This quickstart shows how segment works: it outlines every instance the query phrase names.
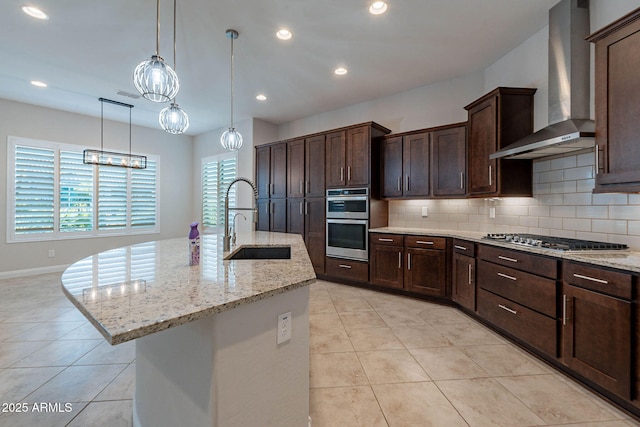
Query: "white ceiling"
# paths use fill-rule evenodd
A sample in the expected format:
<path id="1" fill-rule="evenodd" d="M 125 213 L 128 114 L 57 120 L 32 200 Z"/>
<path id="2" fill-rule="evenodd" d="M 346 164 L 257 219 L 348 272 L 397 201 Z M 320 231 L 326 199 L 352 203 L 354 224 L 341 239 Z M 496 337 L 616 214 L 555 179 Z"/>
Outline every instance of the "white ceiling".
<path id="1" fill-rule="evenodd" d="M 182 86 L 176 100 L 190 116 L 191 126 L 188 133 L 194 135 L 229 125 L 230 79 L 230 40 L 224 36 L 227 28 L 235 28 L 240 34 L 235 43 L 235 122 L 254 117 L 277 124 L 396 93 L 469 73 L 487 67 L 547 24 L 548 10 L 557 0 L 390 0 L 387 14 L 372 16 L 366 11 L 372 0 L 177 0 L 177 72 Z M 137 94 L 130 77 L 135 66 L 155 53 L 156 2 L 152 0 L 34 0 L 30 3 L 43 9 L 51 18 L 45 22 L 36 20 L 21 12 L 22 0 L 2 1 L 0 49 L 0 97 L 100 117 L 99 96 L 133 104 L 133 123 L 158 128 L 157 114 L 166 105 L 117 95 L 119 90 Z M 172 0 L 161 0 L 161 30 L 160 53 L 169 63 L 173 63 Z M 284 25 L 293 32 L 294 38 L 286 42 L 275 39 L 275 31 Z M 105 108 L 105 117 L 128 122 L 128 115 Z M 341 78 L 332 74 L 336 66 L 346 66 L 350 72 Z M 34 79 L 49 83 L 47 89 L 39 89 L 28 83 Z M 269 96 L 266 102 L 256 101 L 258 92 Z"/>

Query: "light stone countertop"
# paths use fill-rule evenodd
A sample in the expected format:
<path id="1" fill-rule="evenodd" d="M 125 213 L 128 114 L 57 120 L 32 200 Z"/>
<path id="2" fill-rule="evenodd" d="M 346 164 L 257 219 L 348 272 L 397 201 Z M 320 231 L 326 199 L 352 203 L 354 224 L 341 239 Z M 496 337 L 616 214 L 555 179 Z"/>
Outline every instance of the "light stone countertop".
<path id="1" fill-rule="evenodd" d="M 84 258 L 67 268 L 62 276 L 62 289 L 67 296 L 112 345 L 121 343 L 187 323 L 300 287 L 315 283 L 316 276 L 301 235 L 252 231 L 252 233 L 238 233 L 237 244 L 229 254 L 222 251 L 222 234 L 201 234 L 200 265 L 189 266 L 188 238 L 179 238 L 143 243 L 107 251 Z M 291 246 L 291 259 L 251 260 L 224 260 L 243 246 L 284 246 Z"/>
<path id="2" fill-rule="evenodd" d="M 368 230 L 371 232 L 377 233 L 400 234 L 443 237 L 459 238 L 484 244 L 502 247 L 509 249 L 581 262 L 623 270 L 636 273 L 640 273 L 640 252 L 631 250 L 615 251 L 563 251 L 516 245 L 517 244 L 485 239 L 481 238 L 487 233 L 458 230 L 450 230 L 428 229 L 397 227 L 382 227 Z"/>

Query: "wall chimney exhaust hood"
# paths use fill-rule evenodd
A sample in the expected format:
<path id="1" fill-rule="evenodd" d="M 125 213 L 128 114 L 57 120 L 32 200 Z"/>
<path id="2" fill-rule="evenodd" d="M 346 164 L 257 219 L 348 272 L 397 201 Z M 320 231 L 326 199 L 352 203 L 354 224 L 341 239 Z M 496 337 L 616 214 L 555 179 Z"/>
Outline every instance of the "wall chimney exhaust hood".
<path id="1" fill-rule="evenodd" d="M 548 126 L 490 155 L 491 159 L 503 158 L 510 159 L 530 159 L 566 153 L 595 146 L 595 123 L 590 118 L 590 46 L 585 39 L 589 34 L 589 0 L 562 0 L 549 10 L 549 56 L 548 95 L 549 99 L 548 114 Z"/>

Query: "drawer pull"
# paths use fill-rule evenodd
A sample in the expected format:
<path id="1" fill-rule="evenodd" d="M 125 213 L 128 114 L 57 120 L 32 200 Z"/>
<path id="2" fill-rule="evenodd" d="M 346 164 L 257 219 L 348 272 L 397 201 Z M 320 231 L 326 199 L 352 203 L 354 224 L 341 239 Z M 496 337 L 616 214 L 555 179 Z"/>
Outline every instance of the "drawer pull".
<path id="1" fill-rule="evenodd" d="M 468 264 L 468 285 L 471 285 L 472 283 L 472 265 L 470 264 Z"/>
<path id="2" fill-rule="evenodd" d="M 401 269 L 402 267 L 402 252 L 398 252 L 398 269 Z"/>
<path id="3" fill-rule="evenodd" d="M 378 238 L 379 241 L 384 242 L 392 242 L 395 240 L 388 238 Z"/>
<path id="4" fill-rule="evenodd" d="M 343 264 L 339 264 L 340 269 L 341 268 L 350 269 L 352 268 L 352 266 Z"/>
<path id="5" fill-rule="evenodd" d="M 517 311 L 509 308 L 501 304 L 499 304 L 498 307 L 515 315 L 517 314 Z"/>
<path id="6" fill-rule="evenodd" d="M 518 279 L 516 277 L 512 276 L 502 273 L 498 272 L 497 275 L 504 278 L 515 281 Z"/>
<path id="7" fill-rule="evenodd" d="M 576 278 L 583 279 L 599 283 L 604 284 L 608 284 L 608 282 L 609 281 L 586 276 L 579 274 L 574 274 L 572 275 Z"/>
<path id="8" fill-rule="evenodd" d="M 466 251 L 467 249 L 468 248 L 458 245 L 454 245 L 454 248 L 457 249 Z"/>
<path id="9" fill-rule="evenodd" d="M 566 319 L 567 309 L 567 296 L 565 295 L 563 295 L 562 308 L 562 319 L 563 327 L 564 325 L 565 327 L 567 318 Z"/>
<path id="10" fill-rule="evenodd" d="M 416 244 L 423 244 L 430 245 L 434 245 L 434 242 L 432 241 L 416 241 Z"/>
<path id="11" fill-rule="evenodd" d="M 498 256 L 499 259 L 516 263 L 518 262 L 518 260 L 513 258 L 502 256 Z"/>
<path id="12" fill-rule="evenodd" d="M 406 254 L 408 255 L 408 270 L 411 270 L 411 253 Z"/>

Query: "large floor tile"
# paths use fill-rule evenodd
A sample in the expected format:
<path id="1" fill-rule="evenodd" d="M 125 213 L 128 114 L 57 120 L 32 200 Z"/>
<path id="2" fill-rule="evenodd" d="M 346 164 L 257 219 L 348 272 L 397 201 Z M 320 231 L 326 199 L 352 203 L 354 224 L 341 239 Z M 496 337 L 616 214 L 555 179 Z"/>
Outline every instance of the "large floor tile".
<path id="1" fill-rule="evenodd" d="M 343 327 L 341 319 L 337 312 L 334 310 L 331 312 L 326 312 L 314 314 L 310 314 L 309 318 L 310 320 L 310 329 L 332 329 L 339 328 Z"/>
<path id="2" fill-rule="evenodd" d="M 104 338 L 93 325 L 85 321 L 81 326 L 66 334 L 59 339 L 64 340 L 76 340 L 83 339 L 104 340 Z"/>
<path id="3" fill-rule="evenodd" d="M 592 399 L 559 381 L 556 375 L 543 375 L 508 377 L 496 378 L 499 382 L 539 416 L 549 424 L 560 424 L 599 421 L 616 420 L 617 416 L 597 406 Z"/>
<path id="4" fill-rule="evenodd" d="M 438 331 L 456 346 L 470 346 L 477 345 L 500 344 L 505 342 L 495 334 L 486 328 L 475 323 L 462 323 L 460 324 L 442 324 L 437 326 Z"/>
<path id="5" fill-rule="evenodd" d="M 0 368 L 6 368 L 11 366 L 15 363 L 31 354 L 44 346 L 51 344 L 51 341 L 29 341 L 27 342 L 3 342 L 0 346 Z"/>
<path id="6" fill-rule="evenodd" d="M 544 421 L 494 379 L 488 378 L 484 379 L 468 379 L 439 381 L 435 383 L 451 403 L 463 417 L 470 426 L 502 426 L 509 427 L 546 425 Z"/>
<path id="7" fill-rule="evenodd" d="M 96 347 L 101 344 L 101 340 L 70 340 L 66 341 L 54 341 L 39 349 L 12 365 L 12 367 L 33 367 L 56 366 L 67 366 L 72 364 Z"/>
<path id="8" fill-rule="evenodd" d="M 56 307 L 36 306 L 19 314 L 5 321 L 6 323 L 19 322 L 45 322 L 50 321 L 65 315 L 73 315 L 77 310 L 68 307 L 62 308 Z"/>
<path id="9" fill-rule="evenodd" d="M 310 387 L 313 388 L 364 385 L 369 385 L 368 380 L 366 375 L 358 358 L 354 352 L 347 352 L 345 353 L 319 353 L 310 355 Z"/>
<path id="10" fill-rule="evenodd" d="M 471 323 L 472 319 L 459 311 L 460 310 L 450 307 L 431 307 L 431 308 L 418 311 L 417 313 L 426 323 L 431 325 L 438 324 L 448 324 Z"/>
<path id="11" fill-rule="evenodd" d="M 335 308 L 338 313 L 354 312 L 363 311 L 369 311 L 373 310 L 372 306 L 369 304 L 365 298 L 360 296 L 356 297 L 350 296 L 346 297 L 342 296 L 332 298 Z"/>
<path id="12" fill-rule="evenodd" d="M 501 376 L 534 375 L 539 374 L 549 373 L 550 369 L 543 363 L 531 356 L 509 344 L 502 344 L 500 345 L 477 346 L 464 348 L 463 351 L 473 360 L 492 376 L 496 377 Z"/>
<path id="13" fill-rule="evenodd" d="M 383 327 L 387 325 L 385 323 L 382 319 L 376 312 L 372 311 L 359 311 L 361 312 L 341 313 L 340 318 L 346 330 L 352 329 L 361 328 Z"/>
<path id="14" fill-rule="evenodd" d="M 46 367 L 42 368 L 12 368 L 0 370 L 0 401 L 3 403 L 16 402 L 21 402 L 24 398 L 61 372 L 65 367 Z"/>
<path id="15" fill-rule="evenodd" d="M 405 347 L 403 345 L 398 339 L 390 328 L 382 327 L 384 328 L 369 328 L 349 329 L 347 333 L 355 350 L 360 351 L 388 350 L 393 349 L 401 349 Z"/>
<path id="16" fill-rule="evenodd" d="M 407 348 L 421 348 L 438 347 L 451 346 L 454 344 L 436 328 L 429 325 L 420 325 L 418 326 L 409 326 L 395 327 L 391 328 L 393 332 L 403 344 Z"/>
<path id="17" fill-rule="evenodd" d="M 320 353 L 343 352 L 354 351 L 354 348 L 345 330 L 342 326 L 340 326 L 333 329 L 311 329 L 309 338 L 310 342 L 309 353 Z"/>
<path id="18" fill-rule="evenodd" d="M 112 345 L 105 341 L 102 341 L 101 343 L 83 356 L 74 363 L 76 365 L 88 365 L 111 364 L 130 364 L 135 358 L 135 341 L 130 341 L 116 345 Z"/>
<path id="19" fill-rule="evenodd" d="M 50 341 L 57 340 L 83 325 L 86 322 L 41 322 L 39 323 L 32 323 L 33 327 L 19 334 L 14 335 L 5 341 Z"/>
<path id="20" fill-rule="evenodd" d="M 134 397 L 135 387 L 135 363 L 133 363 L 128 366 L 95 398 L 96 401 L 111 400 L 122 400 L 131 399 Z"/>
<path id="21" fill-rule="evenodd" d="M 424 325 L 425 321 L 421 318 L 414 312 L 411 310 L 405 309 L 403 310 L 377 310 L 377 312 L 383 320 L 387 326 L 393 327 L 396 326 L 413 326 Z"/>
<path id="22" fill-rule="evenodd" d="M 466 422 L 432 382 L 419 382 L 417 383 L 391 384 L 372 385 L 372 387 L 390 427 L 407 427 L 412 426 L 426 427 L 430 426 L 437 427 L 444 426 L 448 427 L 461 426 L 467 426 Z"/>
<path id="23" fill-rule="evenodd" d="M 338 387 L 315 389 L 310 389 L 310 414 L 313 427 L 387 427 L 386 421 L 370 386 L 359 386 L 357 387 Z"/>
<path id="24" fill-rule="evenodd" d="M 428 348 L 410 349 L 409 351 L 430 377 L 434 380 L 474 378 L 489 377 L 488 373 L 459 348 L 451 347 L 439 347 L 437 348 Z"/>
<path id="25" fill-rule="evenodd" d="M 86 406 L 67 427 L 101 427 L 105 426 L 114 427 L 130 427 L 132 424 L 132 400 L 118 400 L 114 401 L 92 402 Z"/>
<path id="26" fill-rule="evenodd" d="M 399 383 L 406 382 L 430 381 L 429 377 L 407 350 L 394 350 L 363 352 L 357 353 L 359 359 L 371 384 Z"/>
<path id="27" fill-rule="evenodd" d="M 29 322 L 17 323 L 12 323 L 8 324 L 0 322 L 0 342 L 12 340 L 13 341 L 26 341 L 20 337 L 26 335 L 29 330 L 40 324 L 38 323 Z"/>

